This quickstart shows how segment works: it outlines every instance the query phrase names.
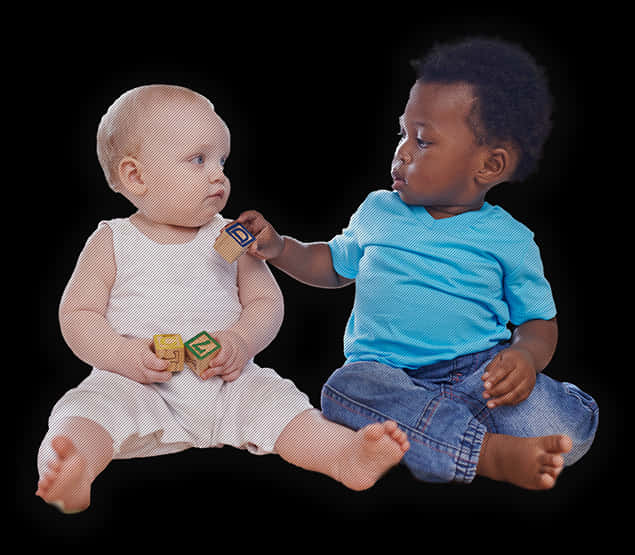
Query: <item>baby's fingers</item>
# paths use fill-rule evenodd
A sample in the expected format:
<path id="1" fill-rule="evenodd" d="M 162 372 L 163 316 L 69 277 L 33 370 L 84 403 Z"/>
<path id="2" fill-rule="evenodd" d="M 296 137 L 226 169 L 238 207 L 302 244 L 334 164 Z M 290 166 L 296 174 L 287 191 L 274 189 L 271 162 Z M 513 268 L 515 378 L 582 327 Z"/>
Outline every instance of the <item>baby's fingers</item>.
<path id="1" fill-rule="evenodd" d="M 168 371 L 169 361 L 160 358 L 150 351 L 143 356 L 143 364 L 144 368 L 143 373 L 147 380 L 147 383 L 164 382 L 168 381 L 172 377 L 172 373 Z"/>
<path id="2" fill-rule="evenodd" d="M 148 350 L 143 356 L 143 363 L 144 367 L 150 370 L 154 370 L 161 371 L 166 369 L 169 365 L 169 361 L 158 357 L 152 351 Z"/>
<path id="3" fill-rule="evenodd" d="M 245 226 L 252 235 L 256 235 L 262 231 L 268 224 L 268 223 L 260 212 L 253 210 L 248 210 L 241 213 L 235 221 Z"/>
<path id="4" fill-rule="evenodd" d="M 507 379 L 493 387 L 488 388 L 483 392 L 483 397 L 488 400 L 487 404 L 488 408 L 493 408 L 507 403 L 511 400 L 510 395 L 516 387 L 512 380 Z"/>
<path id="5" fill-rule="evenodd" d="M 491 409 L 499 406 L 510 405 L 515 405 L 526 399 L 530 393 L 526 389 L 523 384 L 520 384 L 509 391 L 495 398 L 491 399 L 487 402 L 487 407 Z"/>
<path id="6" fill-rule="evenodd" d="M 508 393 L 518 386 L 521 380 L 514 372 L 511 372 L 506 375 L 499 381 L 495 383 L 488 381 L 485 382 L 485 389 L 484 396 L 485 398 L 494 397 L 499 397 Z"/>
<path id="7" fill-rule="evenodd" d="M 229 344 L 224 344 L 219 354 L 210 361 L 208 369 L 201 373 L 200 377 L 204 380 L 214 376 L 222 374 L 230 359 L 232 354 L 232 349 Z"/>
<path id="8" fill-rule="evenodd" d="M 210 370 L 211 374 L 220 377 L 224 382 L 233 381 L 240 376 L 242 369 L 237 360 L 237 354 L 235 351 L 222 365 Z"/>
<path id="9" fill-rule="evenodd" d="M 486 383 L 484 385 L 487 390 L 492 387 L 504 379 L 512 371 L 514 366 L 512 362 L 505 359 L 502 351 L 488 364 L 481 379 Z"/>

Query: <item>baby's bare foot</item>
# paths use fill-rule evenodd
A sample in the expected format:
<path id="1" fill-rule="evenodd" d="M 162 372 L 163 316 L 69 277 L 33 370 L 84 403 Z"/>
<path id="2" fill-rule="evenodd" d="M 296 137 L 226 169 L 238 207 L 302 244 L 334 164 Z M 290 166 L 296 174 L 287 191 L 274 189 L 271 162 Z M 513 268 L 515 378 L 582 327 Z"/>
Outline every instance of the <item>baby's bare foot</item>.
<path id="1" fill-rule="evenodd" d="M 400 461 L 410 446 L 405 433 L 391 420 L 383 423 L 371 424 L 357 431 L 351 443 L 345 449 L 339 461 L 339 481 L 351 489 L 359 491 L 372 487 L 381 476 Z"/>
<path id="2" fill-rule="evenodd" d="M 91 480 L 87 468 L 86 459 L 76 448 L 70 439 L 64 436 L 56 436 L 51 443 L 58 456 L 57 460 L 48 462 L 49 471 L 44 474 L 38 483 L 36 494 L 49 503 L 56 506 L 64 513 L 75 513 L 86 509 L 90 503 L 90 490 Z"/>
<path id="3" fill-rule="evenodd" d="M 540 490 L 552 488 L 564 465 L 564 461 L 562 455 L 570 450 L 572 446 L 571 439 L 565 435 L 556 435 L 526 438 L 522 438 L 505 435 L 487 433 L 481 449 L 477 470 L 478 474 L 497 480 L 506 481 L 523 488 Z"/>

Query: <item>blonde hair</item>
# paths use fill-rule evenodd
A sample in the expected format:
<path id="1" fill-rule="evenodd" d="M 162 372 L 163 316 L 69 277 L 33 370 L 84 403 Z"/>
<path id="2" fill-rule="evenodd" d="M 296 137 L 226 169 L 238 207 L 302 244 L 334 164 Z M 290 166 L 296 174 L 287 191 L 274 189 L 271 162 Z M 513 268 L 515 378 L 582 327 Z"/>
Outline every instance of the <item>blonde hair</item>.
<path id="1" fill-rule="evenodd" d="M 101 119 L 97 132 L 97 156 L 109 186 L 116 192 L 119 186 L 118 166 L 122 158 L 129 156 L 138 157 L 143 138 L 140 131 L 143 123 L 148 120 L 156 109 L 168 102 L 186 99 L 191 100 L 202 100 L 206 102 L 214 109 L 213 104 L 206 98 L 198 93 L 184 87 L 169 85 L 156 84 L 137 87 L 125 92 L 113 102 Z"/>

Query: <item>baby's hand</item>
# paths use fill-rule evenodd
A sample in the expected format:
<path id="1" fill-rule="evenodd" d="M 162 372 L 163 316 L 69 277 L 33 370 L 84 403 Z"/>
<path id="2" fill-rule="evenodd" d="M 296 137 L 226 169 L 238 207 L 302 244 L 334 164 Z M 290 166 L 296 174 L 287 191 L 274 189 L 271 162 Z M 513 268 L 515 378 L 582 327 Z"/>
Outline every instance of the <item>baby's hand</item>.
<path id="1" fill-rule="evenodd" d="M 240 214 L 236 221 L 242 224 L 257 240 L 248 248 L 247 252 L 256 257 L 265 260 L 278 257 L 282 252 L 284 248 L 284 240 L 276 231 L 270 223 L 258 212 L 254 210 L 249 210 Z"/>
<path id="2" fill-rule="evenodd" d="M 148 339 L 138 339 L 123 339 L 119 353 L 120 367 L 113 370 L 114 371 L 137 382 L 145 384 L 160 382 L 166 382 L 172 377 L 172 373 L 166 370 L 169 364 L 169 361 L 161 359 L 152 351 L 152 341 Z"/>
<path id="3" fill-rule="evenodd" d="M 213 333 L 212 336 L 216 338 L 221 345 L 221 349 L 218 355 L 211 360 L 208 369 L 201 373 L 200 377 L 204 380 L 214 376 L 219 376 L 225 381 L 233 381 L 237 379 L 244 368 L 249 359 L 248 347 L 244 339 L 238 334 L 232 331 L 227 330 Z"/>
<path id="4" fill-rule="evenodd" d="M 533 389 L 536 381 L 536 371 L 532 357 L 527 350 L 511 347 L 502 351 L 488 364 L 482 377 L 485 389 L 483 395 L 484 399 L 491 399 L 486 403 L 489 408 L 505 405 L 515 405 L 526 399 Z"/>

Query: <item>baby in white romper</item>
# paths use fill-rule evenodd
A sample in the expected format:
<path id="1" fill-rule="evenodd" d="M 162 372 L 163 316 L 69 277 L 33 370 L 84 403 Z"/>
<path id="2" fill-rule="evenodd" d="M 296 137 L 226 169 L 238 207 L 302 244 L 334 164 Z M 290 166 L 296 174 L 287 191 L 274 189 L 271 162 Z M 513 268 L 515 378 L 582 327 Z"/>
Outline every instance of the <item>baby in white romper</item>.
<path id="1" fill-rule="evenodd" d="M 231 187 L 223 168 L 230 149 L 230 133 L 208 99 L 186 88 L 164 85 L 152 85 L 129 90 L 114 102 L 102 119 L 97 134 L 98 157 L 110 186 L 129 200 L 138 210 L 130 217 L 102 222 L 84 247 L 61 301 L 60 320 L 63 336 L 75 354 L 94 368 L 87 378 L 57 401 L 49 419 L 49 428 L 38 453 L 39 482 L 36 494 L 68 513 L 88 508 L 92 482 L 113 458 L 152 456 L 197 447 L 202 448 L 229 445 L 259 454 L 276 453 L 292 464 L 328 475 L 354 490 L 369 488 L 389 468 L 398 463 L 409 446 L 405 436 L 393 422 L 371 425 L 357 432 L 325 420 L 291 381 L 255 364 L 252 358 L 273 340 L 283 320 L 283 302 L 279 288 L 265 263 L 246 255 L 230 265 L 211 247 L 227 221 L 219 213 L 226 205 Z M 200 377 L 187 368 L 175 374 L 166 370 L 169 362 L 155 356 L 151 339 L 155 334 L 178 333 L 186 340 L 206 330 L 221 343 L 221 350 Z"/>

